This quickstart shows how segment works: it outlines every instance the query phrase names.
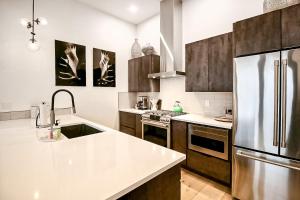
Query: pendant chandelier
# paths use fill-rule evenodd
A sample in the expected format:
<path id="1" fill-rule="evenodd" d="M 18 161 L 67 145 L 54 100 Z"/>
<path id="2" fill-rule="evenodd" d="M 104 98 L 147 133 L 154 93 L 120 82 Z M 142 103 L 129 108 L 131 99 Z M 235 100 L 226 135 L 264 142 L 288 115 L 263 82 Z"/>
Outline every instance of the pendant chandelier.
<path id="1" fill-rule="evenodd" d="M 35 17 L 35 0 L 33 0 L 32 7 L 32 20 L 29 20 L 25 18 L 22 18 L 20 21 L 21 25 L 25 27 L 29 30 L 30 30 L 31 37 L 29 40 L 28 44 L 28 48 L 33 51 L 35 51 L 39 50 L 40 46 L 40 45 L 36 38 L 35 27 L 35 25 L 47 25 L 48 23 L 46 19 L 42 17 L 36 18 Z"/>

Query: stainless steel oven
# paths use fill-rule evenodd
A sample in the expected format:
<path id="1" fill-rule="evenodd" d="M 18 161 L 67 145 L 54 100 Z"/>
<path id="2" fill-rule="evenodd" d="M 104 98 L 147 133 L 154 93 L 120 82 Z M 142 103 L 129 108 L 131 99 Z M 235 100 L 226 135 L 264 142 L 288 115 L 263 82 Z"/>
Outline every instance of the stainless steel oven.
<path id="1" fill-rule="evenodd" d="M 143 139 L 154 143 L 165 147 L 170 148 L 170 142 L 171 144 L 170 137 L 170 123 L 162 122 L 153 120 L 143 119 L 142 122 L 142 135 Z"/>
<path id="2" fill-rule="evenodd" d="M 188 127 L 188 148 L 195 151 L 209 155 L 226 160 L 228 160 L 228 130 L 221 129 L 189 124 Z"/>

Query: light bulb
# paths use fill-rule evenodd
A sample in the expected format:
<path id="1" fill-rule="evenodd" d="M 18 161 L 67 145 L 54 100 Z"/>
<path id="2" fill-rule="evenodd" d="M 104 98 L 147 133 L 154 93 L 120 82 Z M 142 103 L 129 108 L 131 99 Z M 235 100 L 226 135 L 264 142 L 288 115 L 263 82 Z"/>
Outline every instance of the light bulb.
<path id="1" fill-rule="evenodd" d="M 135 14 L 136 12 L 137 14 L 138 8 L 136 5 L 131 5 L 130 4 L 129 9 L 130 12 Z"/>
<path id="2" fill-rule="evenodd" d="M 28 44 L 28 48 L 33 51 L 38 51 L 40 49 L 40 45 L 38 41 L 34 39 L 30 39 Z"/>
<path id="3" fill-rule="evenodd" d="M 39 20 L 39 24 L 42 25 L 47 25 L 48 23 L 47 19 L 43 17 L 39 17 L 38 20 Z"/>
<path id="4" fill-rule="evenodd" d="M 27 27 L 29 20 L 25 18 L 21 18 L 23 19 L 20 19 L 20 24 L 25 27 Z"/>

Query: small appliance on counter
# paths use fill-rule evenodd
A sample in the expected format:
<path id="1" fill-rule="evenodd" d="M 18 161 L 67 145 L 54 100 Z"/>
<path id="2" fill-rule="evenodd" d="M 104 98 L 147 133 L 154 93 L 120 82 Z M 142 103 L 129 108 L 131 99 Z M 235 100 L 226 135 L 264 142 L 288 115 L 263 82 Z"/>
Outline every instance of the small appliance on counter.
<path id="1" fill-rule="evenodd" d="M 137 101 L 136 108 L 139 110 L 148 110 L 150 106 L 149 105 L 149 97 L 147 96 L 139 96 Z"/>

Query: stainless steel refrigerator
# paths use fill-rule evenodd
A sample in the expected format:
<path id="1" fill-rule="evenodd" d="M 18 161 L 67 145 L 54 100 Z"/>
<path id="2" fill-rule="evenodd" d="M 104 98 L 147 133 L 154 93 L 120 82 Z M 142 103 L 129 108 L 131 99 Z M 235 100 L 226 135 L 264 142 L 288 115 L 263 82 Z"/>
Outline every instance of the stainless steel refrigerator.
<path id="1" fill-rule="evenodd" d="M 232 191 L 233 197 L 240 199 L 251 200 L 283 200 L 288 199 L 295 200 L 300 199 L 300 88 L 300 48 L 290 50 L 236 58 L 234 68 L 234 91 L 233 95 L 234 107 L 233 142 Z"/>

